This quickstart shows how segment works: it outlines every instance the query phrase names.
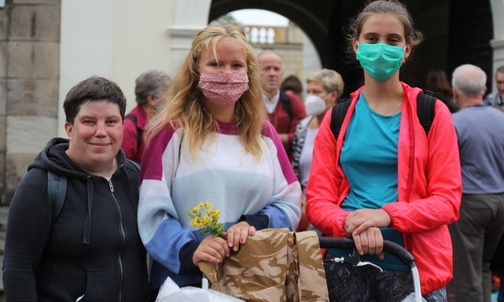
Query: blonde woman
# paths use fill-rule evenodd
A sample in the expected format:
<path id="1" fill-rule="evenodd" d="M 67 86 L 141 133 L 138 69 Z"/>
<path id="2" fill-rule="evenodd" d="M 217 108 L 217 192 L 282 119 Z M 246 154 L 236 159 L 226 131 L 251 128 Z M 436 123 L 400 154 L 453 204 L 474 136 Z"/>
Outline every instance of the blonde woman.
<path id="1" fill-rule="evenodd" d="M 303 190 L 305 189 L 310 173 L 314 139 L 318 131 L 326 112 L 335 104 L 342 94 L 344 89 L 344 83 L 340 74 L 333 70 L 327 69 L 321 69 L 308 75 L 306 80 L 307 86 L 307 96 L 305 100 L 305 104 L 308 117 L 302 120 L 297 126 L 293 145 L 293 168 L 301 184 Z"/>
<path id="2" fill-rule="evenodd" d="M 297 177 L 300 183 L 304 194 L 311 169 L 314 141 L 326 112 L 335 104 L 342 94 L 344 89 L 344 83 L 340 74 L 333 70 L 327 69 L 321 69 L 308 75 L 306 80 L 307 86 L 307 95 L 305 101 L 306 109 L 308 116 L 300 122 L 297 126 L 293 142 L 293 157 L 292 166 Z M 304 231 L 308 229 L 310 225 L 306 218 L 305 211 L 306 199 L 303 194 L 302 205 L 302 216 L 297 231 Z"/>
<path id="3" fill-rule="evenodd" d="M 279 138 L 272 125 L 266 121 L 260 81 L 255 56 L 241 28 L 229 24 L 223 25 L 219 24 L 207 27 L 197 35 L 190 50 L 172 84 L 166 105 L 152 121 L 147 131 L 148 141 L 142 162 L 139 210 L 139 226 L 141 238 L 154 261 L 151 279 L 154 294 L 168 275 L 181 286 L 196 285 L 201 282 L 201 274 L 196 266 L 199 261 L 218 263 L 235 251 L 257 230 L 267 228 L 288 228 L 294 231 L 299 223 L 301 190 Z M 205 201 L 211 201 L 220 212 L 220 221 L 224 223 L 225 231 L 222 236 L 202 236 L 199 229 L 190 225 L 186 209 L 190 209 Z"/>

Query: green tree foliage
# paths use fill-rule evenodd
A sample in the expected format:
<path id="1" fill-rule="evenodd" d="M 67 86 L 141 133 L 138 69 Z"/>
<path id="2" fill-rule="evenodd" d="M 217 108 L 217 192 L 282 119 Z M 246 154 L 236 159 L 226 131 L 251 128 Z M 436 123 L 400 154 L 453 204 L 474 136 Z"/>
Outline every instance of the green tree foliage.
<path id="1" fill-rule="evenodd" d="M 243 27 L 243 25 L 235 19 L 232 15 L 228 14 L 225 14 L 212 21 L 210 24 L 220 23 L 221 24 L 235 24 L 241 27 Z"/>

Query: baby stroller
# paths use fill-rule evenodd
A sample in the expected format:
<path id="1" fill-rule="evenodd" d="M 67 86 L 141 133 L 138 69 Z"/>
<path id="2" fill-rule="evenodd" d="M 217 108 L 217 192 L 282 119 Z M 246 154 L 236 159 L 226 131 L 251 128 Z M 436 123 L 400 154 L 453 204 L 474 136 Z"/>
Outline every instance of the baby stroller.
<path id="1" fill-rule="evenodd" d="M 408 297 L 408 300 L 418 302 L 425 301 L 422 297 L 421 293 L 419 273 L 414 261 L 414 257 L 404 248 L 393 242 L 384 240 L 384 244 L 383 251 L 391 254 L 399 258 L 402 262 L 410 267 L 413 278 L 414 293 Z M 343 237 L 319 237 L 320 247 L 325 248 L 350 249 L 354 249 L 354 242 L 352 239 Z M 360 266 L 369 265 L 374 266 L 381 270 L 378 266 L 369 262 L 361 262 L 358 253 L 354 251 L 352 254 L 346 257 L 336 258 L 333 261 L 341 263 L 346 263 L 355 266 Z"/>

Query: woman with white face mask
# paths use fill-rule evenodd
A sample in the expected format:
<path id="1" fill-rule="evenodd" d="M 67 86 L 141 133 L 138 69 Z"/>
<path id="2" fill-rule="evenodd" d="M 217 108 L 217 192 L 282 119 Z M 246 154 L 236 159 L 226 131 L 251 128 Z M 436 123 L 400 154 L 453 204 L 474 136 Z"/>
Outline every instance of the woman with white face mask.
<path id="1" fill-rule="evenodd" d="M 309 74 L 306 80 L 307 84 L 307 95 L 305 99 L 305 105 L 308 116 L 299 123 L 297 127 L 293 143 L 293 160 L 292 164 L 296 175 L 304 192 L 309 176 L 311 167 L 313 146 L 314 140 L 324 116 L 328 109 L 332 107 L 343 93 L 344 83 L 340 74 L 333 70 L 323 69 Z M 308 229 L 309 225 L 304 215 L 304 201 L 302 204 L 302 216 L 300 225 L 298 227 L 298 231 L 302 231 Z"/>
<path id="2" fill-rule="evenodd" d="M 328 112 L 320 127 L 314 144 L 311 173 L 306 190 L 306 215 L 311 224 L 327 237 L 352 237 L 362 260 L 380 266 L 385 272 L 374 269 L 362 270 L 347 264 L 326 263 L 326 274 L 331 301 L 401 301 L 414 290 L 409 267 L 387 253 L 383 255 L 383 240 L 392 241 L 406 248 L 414 257 L 419 271 L 422 295 L 426 301 L 446 301 L 445 286 L 452 277 L 452 245 L 447 225 L 458 219 L 462 185 L 457 140 L 449 109 L 440 101 L 436 99 L 434 116 L 428 137 L 419 121 L 417 110 L 417 98 L 421 91 L 400 81 L 400 66 L 409 58 L 414 46 L 421 42 L 421 34 L 414 28 L 412 19 L 404 4 L 397 0 L 370 1 L 351 23 L 348 35 L 351 52 L 363 68 L 364 86 L 350 95 L 349 106 L 341 125 L 339 136 L 335 138 L 330 126 L 332 110 Z M 326 261 L 346 254 L 349 250 L 328 249 Z"/>

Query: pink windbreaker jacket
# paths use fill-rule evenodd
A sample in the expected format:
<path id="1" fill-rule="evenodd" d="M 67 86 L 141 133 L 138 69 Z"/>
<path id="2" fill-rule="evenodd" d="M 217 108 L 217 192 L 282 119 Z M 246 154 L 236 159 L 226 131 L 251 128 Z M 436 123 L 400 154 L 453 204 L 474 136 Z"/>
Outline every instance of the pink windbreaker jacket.
<path id="1" fill-rule="evenodd" d="M 452 223 L 458 219 L 462 188 L 460 161 L 456 134 L 448 108 L 440 100 L 436 102 L 434 119 L 428 137 L 417 117 L 417 96 L 422 90 L 418 88 L 413 88 L 401 82 L 404 92 L 398 144 L 398 201 L 387 204 L 383 208 L 391 218 L 391 227 L 403 233 L 405 248 L 413 254 L 420 274 L 422 293 L 424 295 L 445 286 L 452 276 L 452 244 L 447 225 Z M 339 237 L 348 236 L 344 230 L 344 221 L 349 213 L 339 206 L 349 192 L 349 183 L 339 163 L 340 154 L 347 128 L 362 88 L 351 94 L 351 104 L 341 127 L 337 141 L 330 130 L 331 110 L 327 112 L 316 137 L 311 170 L 306 192 L 307 200 L 306 214 L 310 222 L 326 236 Z"/>

